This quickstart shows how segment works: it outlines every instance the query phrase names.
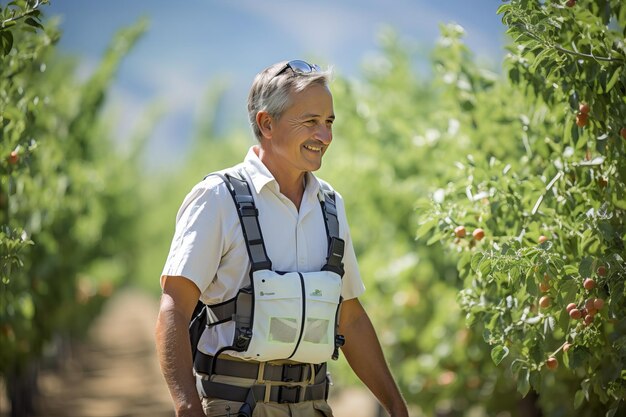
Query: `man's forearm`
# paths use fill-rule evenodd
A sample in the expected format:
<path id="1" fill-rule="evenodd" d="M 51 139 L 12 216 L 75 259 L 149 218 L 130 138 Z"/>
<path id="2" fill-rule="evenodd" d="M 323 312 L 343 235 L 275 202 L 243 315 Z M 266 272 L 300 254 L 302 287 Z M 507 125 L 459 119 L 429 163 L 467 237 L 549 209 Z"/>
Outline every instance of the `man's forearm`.
<path id="1" fill-rule="evenodd" d="M 400 417 L 408 415 L 406 405 L 385 361 L 383 352 L 370 319 L 364 310 L 359 311 L 360 303 L 354 315 L 344 322 L 341 331 L 345 337 L 346 341 L 342 349 L 347 361 L 356 374 L 363 382 L 391 415 Z"/>
<path id="2" fill-rule="evenodd" d="M 156 336 L 156 343 L 159 362 L 175 406 L 177 417 L 200 417 L 204 415 L 197 391 L 194 377 L 192 372 L 191 353 L 188 332 L 188 323 L 183 314 L 172 308 L 163 307 L 163 302 L 157 319 Z"/>

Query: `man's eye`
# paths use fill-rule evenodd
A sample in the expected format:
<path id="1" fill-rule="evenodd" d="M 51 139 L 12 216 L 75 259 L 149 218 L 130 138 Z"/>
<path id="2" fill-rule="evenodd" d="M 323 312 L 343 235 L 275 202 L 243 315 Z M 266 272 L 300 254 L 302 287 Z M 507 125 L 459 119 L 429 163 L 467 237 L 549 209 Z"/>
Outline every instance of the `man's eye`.
<path id="1" fill-rule="evenodd" d="M 305 120 L 304 123 L 305 124 L 308 126 L 311 126 L 315 124 L 317 122 L 314 120 Z"/>

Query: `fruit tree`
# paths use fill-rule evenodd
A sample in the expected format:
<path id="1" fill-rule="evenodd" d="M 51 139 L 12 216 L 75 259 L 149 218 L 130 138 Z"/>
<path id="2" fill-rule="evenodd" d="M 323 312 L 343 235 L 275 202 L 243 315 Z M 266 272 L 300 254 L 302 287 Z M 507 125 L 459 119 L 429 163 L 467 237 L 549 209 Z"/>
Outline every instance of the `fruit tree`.
<path id="1" fill-rule="evenodd" d="M 500 142 L 517 144 L 513 152 L 500 154 L 481 148 L 480 143 L 457 163 L 458 171 L 439 181 L 444 191 L 421 221 L 428 231 L 459 253 L 458 270 L 465 284 L 459 298 L 471 328 L 482 332 L 496 366 L 508 366 L 523 396 L 534 390 L 544 411 L 549 415 L 614 415 L 625 408 L 621 400 L 626 397 L 626 313 L 625 292 L 626 266 L 624 259 L 626 232 L 626 142 L 621 134 L 626 123 L 626 5 L 618 0 L 540 1 L 510 0 L 498 8 L 512 40 L 505 64 L 509 87 L 523 94 L 521 107 L 511 106 L 507 99 L 502 104 L 510 111 L 505 120 L 491 120 L 494 126 L 505 122 L 519 126 L 513 135 L 496 137 Z M 458 226 L 484 228 L 486 237 L 480 242 L 454 241 Z M 572 398 L 568 403 L 553 398 Z"/>

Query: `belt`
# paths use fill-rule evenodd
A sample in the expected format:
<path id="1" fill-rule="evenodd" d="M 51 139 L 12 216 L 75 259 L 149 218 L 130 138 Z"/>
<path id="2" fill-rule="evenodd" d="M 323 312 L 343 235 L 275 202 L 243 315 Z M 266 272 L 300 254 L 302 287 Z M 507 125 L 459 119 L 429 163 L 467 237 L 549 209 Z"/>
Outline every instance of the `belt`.
<path id="1" fill-rule="evenodd" d="M 222 383 L 215 382 L 202 378 L 200 381 L 203 391 L 202 395 L 206 397 L 211 397 L 225 400 L 250 404 L 254 409 L 254 405 L 258 402 L 297 403 L 297 402 L 318 400 L 327 398 L 327 385 L 326 381 L 316 384 L 304 386 L 294 385 L 295 386 L 257 385 L 250 387 L 240 387 Z"/>
<path id="2" fill-rule="evenodd" d="M 314 384 L 325 383 L 326 377 L 326 363 L 316 365 L 300 363 L 277 365 L 265 362 L 263 368 L 262 375 L 259 374 L 260 362 L 250 361 L 241 361 L 222 359 L 197 351 L 194 360 L 194 368 L 198 374 L 213 375 L 219 375 L 230 376 L 263 381 L 288 382 L 300 383 L 313 380 Z M 313 371 L 316 375 L 311 375 Z"/>

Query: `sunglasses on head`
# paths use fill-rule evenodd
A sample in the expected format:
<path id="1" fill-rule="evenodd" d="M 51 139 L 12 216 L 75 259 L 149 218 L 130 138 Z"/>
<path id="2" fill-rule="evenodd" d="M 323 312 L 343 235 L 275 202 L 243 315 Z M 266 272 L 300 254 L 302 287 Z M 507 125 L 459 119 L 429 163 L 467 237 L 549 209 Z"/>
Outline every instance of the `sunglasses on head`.
<path id="1" fill-rule="evenodd" d="M 275 77 L 283 73 L 288 69 L 290 69 L 296 74 L 308 74 L 314 72 L 320 72 L 320 67 L 315 64 L 310 64 L 302 60 L 293 60 L 286 63 L 274 76 Z"/>

